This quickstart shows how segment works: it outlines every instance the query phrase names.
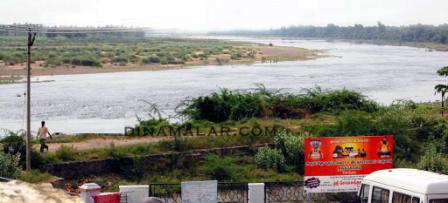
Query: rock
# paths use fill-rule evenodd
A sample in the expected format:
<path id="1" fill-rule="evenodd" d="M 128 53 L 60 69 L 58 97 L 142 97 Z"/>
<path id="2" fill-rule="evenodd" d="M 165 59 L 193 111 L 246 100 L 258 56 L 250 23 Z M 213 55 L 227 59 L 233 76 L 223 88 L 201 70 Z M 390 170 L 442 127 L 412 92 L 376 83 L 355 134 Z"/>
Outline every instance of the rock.
<path id="1" fill-rule="evenodd" d="M 19 203 L 36 202 L 57 203 L 61 202 L 74 203 L 82 203 L 81 199 L 78 197 L 71 196 L 63 190 L 54 188 L 51 184 L 47 183 L 41 184 L 31 184 L 20 181 L 14 180 L 15 181 L 4 182 L 0 183 L 0 202 L 10 202 Z"/>

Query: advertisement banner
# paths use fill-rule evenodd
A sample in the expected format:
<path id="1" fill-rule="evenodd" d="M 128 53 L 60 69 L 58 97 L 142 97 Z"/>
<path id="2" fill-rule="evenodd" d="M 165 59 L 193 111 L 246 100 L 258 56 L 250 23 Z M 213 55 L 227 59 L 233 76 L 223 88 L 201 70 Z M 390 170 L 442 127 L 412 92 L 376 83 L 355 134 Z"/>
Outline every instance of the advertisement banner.
<path id="1" fill-rule="evenodd" d="M 392 168 L 393 156 L 393 136 L 389 135 L 385 136 L 367 136 L 345 137 L 328 137 L 306 138 L 305 141 L 304 157 L 305 165 L 304 180 L 306 192 L 311 193 L 349 192 L 355 192 L 357 191 L 364 176 L 378 170 L 387 169 Z"/>

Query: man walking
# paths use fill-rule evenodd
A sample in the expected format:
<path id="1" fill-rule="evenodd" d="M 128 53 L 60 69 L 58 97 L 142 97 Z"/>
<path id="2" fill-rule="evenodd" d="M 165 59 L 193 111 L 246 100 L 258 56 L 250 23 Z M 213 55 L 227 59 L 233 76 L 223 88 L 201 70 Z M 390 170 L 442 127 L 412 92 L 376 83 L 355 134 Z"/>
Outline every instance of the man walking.
<path id="1" fill-rule="evenodd" d="M 38 130 L 37 136 L 39 140 L 41 146 L 40 147 L 40 152 L 43 153 L 45 148 L 46 148 L 48 153 L 48 148 L 49 148 L 46 144 L 46 140 L 49 136 L 52 140 L 52 135 L 50 133 L 48 129 L 45 125 L 45 121 L 43 121 L 41 122 L 41 126 Z"/>

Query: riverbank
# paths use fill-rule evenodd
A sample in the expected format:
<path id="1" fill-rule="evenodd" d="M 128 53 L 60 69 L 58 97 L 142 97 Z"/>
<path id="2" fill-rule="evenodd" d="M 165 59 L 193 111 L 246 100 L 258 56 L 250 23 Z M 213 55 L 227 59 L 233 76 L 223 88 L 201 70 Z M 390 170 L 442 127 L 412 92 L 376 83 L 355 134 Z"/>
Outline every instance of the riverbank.
<path id="1" fill-rule="evenodd" d="M 372 44 L 379 45 L 400 46 L 405 46 L 409 47 L 422 48 L 427 49 L 425 50 L 429 52 L 436 51 L 448 52 L 448 44 L 435 43 L 423 42 L 405 42 L 393 41 L 373 40 L 341 40 L 344 41 L 360 44 Z"/>
<path id="2" fill-rule="evenodd" d="M 49 56 L 39 56 L 37 60 L 31 64 L 33 76 L 57 75 L 84 74 L 138 71 L 155 71 L 191 68 L 195 66 L 212 65 L 245 64 L 251 64 L 259 62 L 274 63 L 281 61 L 309 60 L 324 56 L 319 51 L 300 48 L 270 45 L 256 44 L 215 40 L 186 39 L 174 45 L 172 39 L 158 39 L 156 48 L 150 48 L 154 42 L 143 42 L 143 45 L 132 42 L 122 42 L 121 46 L 125 47 L 117 53 L 111 49 L 115 47 L 120 48 L 118 45 L 108 45 L 109 41 L 104 44 L 95 43 L 101 47 L 94 53 L 87 51 L 79 51 L 80 48 L 91 49 L 91 44 L 82 44 L 71 42 L 62 42 L 56 46 L 62 49 L 65 44 L 73 49 L 78 51 L 83 56 L 65 56 L 69 54 L 49 53 Z M 0 57 L 0 76 L 17 77 L 26 74 L 26 62 L 20 59 L 12 60 L 6 57 Z M 54 47 L 46 47 L 45 45 L 35 52 L 48 52 L 46 49 L 54 49 Z M 9 47 L 5 47 L 3 53 L 5 56 Z M 67 53 L 74 55 L 71 51 Z"/>

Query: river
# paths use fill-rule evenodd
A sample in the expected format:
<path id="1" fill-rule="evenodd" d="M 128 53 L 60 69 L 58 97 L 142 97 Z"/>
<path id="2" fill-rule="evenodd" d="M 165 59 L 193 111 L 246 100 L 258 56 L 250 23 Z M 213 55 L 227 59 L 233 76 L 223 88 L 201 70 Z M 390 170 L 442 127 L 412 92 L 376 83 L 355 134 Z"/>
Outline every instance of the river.
<path id="1" fill-rule="evenodd" d="M 322 50 L 323 54 L 335 56 L 306 61 L 294 61 L 269 64 L 211 66 L 203 66 L 185 69 L 147 72 L 126 72 L 97 74 L 42 76 L 33 79 L 52 80 L 53 82 L 34 83 L 32 89 L 32 121 L 33 130 L 37 130 L 40 120 L 46 120 L 52 132 L 75 133 L 122 133 L 125 126 L 133 126 L 137 122 L 136 115 L 143 116 L 150 106 L 145 102 L 155 103 L 165 115 L 173 115 L 173 109 L 185 98 L 208 94 L 220 88 L 227 88 L 237 90 L 247 90 L 255 88 L 257 84 L 263 84 L 269 89 L 281 89 L 288 92 L 303 92 L 305 88 L 321 87 L 325 89 L 336 89 L 345 88 L 358 91 L 382 104 L 389 104 L 398 99 L 410 99 L 418 102 L 435 101 L 441 97 L 434 94 L 434 86 L 444 80 L 434 73 L 441 67 L 448 65 L 448 52 L 429 52 L 420 48 L 358 44 L 337 41 L 329 42 L 321 40 L 313 40 L 228 38 L 232 40 L 266 43 Z M 17 97 L 25 91 L 25 84 L 0 85 L 0 128 L 16 131 L 25 127 L 25 97 Z"/>

